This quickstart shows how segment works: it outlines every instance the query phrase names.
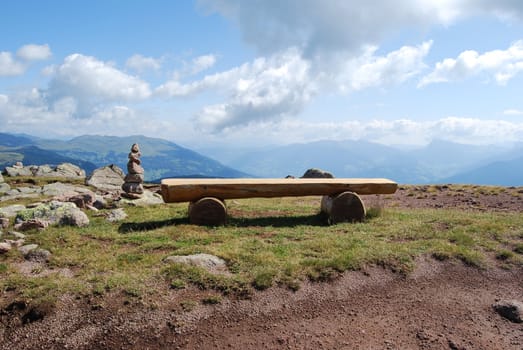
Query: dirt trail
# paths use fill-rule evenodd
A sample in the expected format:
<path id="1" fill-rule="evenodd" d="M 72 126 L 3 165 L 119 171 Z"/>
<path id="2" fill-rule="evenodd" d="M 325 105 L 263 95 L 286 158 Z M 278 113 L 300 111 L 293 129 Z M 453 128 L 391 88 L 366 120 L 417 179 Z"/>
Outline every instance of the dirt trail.
<path id="1" fill-rule="evenodd" d="M 416 273 L 406 278 L 375 268 L 364 273 L 358 272 L 346 273 L 344 277 L 328 285 L 308 284 L 295 294 L 276 289 L 259 295 L 252 301 L 234 302 L 217 308 L 210 317 L 191 323 L 191 328 L 175 339 L 180 347 L 190 349 L 219 349 L 224 348 L 247 349 L 523 349 L 523 325 L 512 323 L 502 318 L 493 311 L 491 305 L 498 299 L 514 299 L 523 297 L 523 272 L 494 270 L 487 272 L 463 266 L 459 263 L 441 263 L 433 261 L 419 262 Z"/>
<path id="2" fill-rule="evenodd" d="M 142 304 L 128 305 L 118 296 L 106 297 L 103 301 L 67 299 L 62 300 L 53 311 L 40 320 L 3 329 L 0 333 L 0 349 L 269 349 L 523 349 L 523 324 L 512 323 L 494 312 L 491 305 L 499 299 L 523 299 L 523 269 L 508 270 L 492 269 L 487 271 L 465 266 L 459 262 L 440 262 L 429 259 L 418 261 L 416 270 L 408 278 L 376 267 L 359 272 L 349 272 L 333 282 L 325 283 L 304 282 L 302 288 L 296 292 L 276 287 L 264 292 L 256 292 L 250 300 L 224 300 L 218 305 L 198 305 L 191 312 L 182 312 L 175 307 L 190 296 L 197 300 L 206 292 L 194 290 L 173 293 L 167 298 Z"/>

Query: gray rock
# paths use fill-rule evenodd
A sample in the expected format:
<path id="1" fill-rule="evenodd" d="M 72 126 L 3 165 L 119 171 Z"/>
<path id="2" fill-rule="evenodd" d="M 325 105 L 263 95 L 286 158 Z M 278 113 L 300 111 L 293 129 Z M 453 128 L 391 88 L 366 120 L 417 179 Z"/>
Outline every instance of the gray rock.
<path id="1" fill-rule="evenodd" d="M 12 188 L 6 183 L 2 182 L 1 184 L 0 182 L 0 195 L 3 194 L 4 194 L 10 190 Z"/>
<path id="2" fill-rule="evenodd" d="M 60 201 L 65 201 L 69 197 L 75 196 L 79 194 L 84 194 L 86 193 L 92 195 L 94 198 L 94 193 L 90 190 L 82 187 L 66 184 L 60 182 L 56 182 L 43 186 L 41 189 L 41 194 L 45 196 L 56 197 L 60 197 Z"/>
<path id="3" fill-rule="evenodd" d="M 4 254 L 10 251 L 12 248 L 11 244 L 10 244 L 7 242 L 0 242 L 0 254 Z"/>
<path id="4" fill-rule="evenodd" d="M 101 190 L 108 191 L 119 191 L 121 187 L 124 182 L 125 175 L 121 168 L 113 164 L 93 170 L 95 171 L 86 179 L 86 184 L 94 187 Z"/>
<path id="5" fill-rule="evenodd" d="M 48 227 L 49 223 L 47 221 L 37 218 L 36 219 L 32 219 L 15 224 L 14 228 L 21 231 L 26 231 L 34 229 L 42 230 Z"/>
<path id="6" fill-rule="evenodd" d="M 69 163 L 63 163 L 59 165 L 58 165 L 55 170 L 54 172 L 57 173 L 53 176 L 55 176 L 70 178 L 85 178 L 86 174 L 84 170 L 77 166 L 73 164 Z"/>
<path id="7" fill-rule="evenodd" d="M 3 181 L 5 180 L 0 172 L 0 195 L 5 193 L 11 189 L 9 185 Z"/>
<path id="8" fill-rule="evenodd" d="M 334 176 L 330 173 L 326 171 L 316 168 L 311 168 L 306 171 L 302 177 L 303 178 L 334 178 Z"/>
<path id="9" fill-rule="evenodd" d="M 132 206 L 144 206 L 162 204 L 164 203 L 163 198 L 159 194 L 146 190 L 144 190 L 143 194 L 141 194 L 139 198 L 135 199 L 120 198 L 120 203 L 125 204 Z M 128 195 L 130 194 L 125 194 Z"/>
<path id="10" fill-rule="evenodd" d="M 129 182 L 125 182 L 121 187 L 124 192 L 131 194 L 139 194 L 139 195 L 143 194 L 144 190 L 142 183 Z M 138 198 L 141 196 L 137 196 Z"/>
<path id="11" fill-rule="evenodd" d="M 222 259 L 216 256 L 208 254 L 201 253 L 199 254 L 180 256 L 170 256 L 165 258 L 163 262 L 172 263 L 178 263 L 201 267 L 212 272 L 222 272 L 227 270 L 226 262 Z"/>
<path id="12" fill-rule="evenodd" d="M 51 174 L 54 170 L 51 166 L 47 165 L 42 165 L 38 166 L 31 166 L 30 168 L 33 174 L 33 176 L 52 176 Z"/>
<path id="13" fill-rule="evenodd" d="M 85 226 L 89 224 L 89 220 L 86 214 L 79 209 L 74 203 L 69 202 L 51 201 L 51 202 L 40 205 L 35 208 L 27 209 L 21 211 L 16 215 L 16 222 L 19 223 L 34 219 L 41 219 L 50 223 L 51 224 L 79 226 L 80 227 Z"/>
<path id="14" fill-rule="evenodd" d="M 12 176 L 40 176 L 53 177 L 76 178 L 85 178 L 85 171 L 73 164 L 69 163 L 64 163 L 54 167 L 47 165 L 43 165 L 15 166 L 5 168 L 7 175 Z"/>
<path id="15" fill-rule="evenodd" d="M 48 250 L 37 248 L 33 250 L 31 250 L 26 254 L 24 256 L 25 259 L 30 261 L 37 262 L 47 262 L 50 260 L 51 254 Z"/>
<path id="16" fill-rule="evenodd" d="M 93 207 L 93 205 L 95 201 L 95 197 L 94 193 L 91 194 L 87 193 L 83 193 L 85 194 L 80 194 L 67 198 L 66 197 L 66 201 L 74 203 L 78 208 L 85 209 L 91 207 Z"/>
<path id="17" fill-rule="evenodd" d="M 20 239 L 14 240 L 6 239 L 5 242 L 9 244 L 13 247 L 18 247 L 16 248 L 23 246 L 25 242 L 25 239 Z"/>
<path id="18" fill-rule="evenodd" d="M 15 231 L 9 231 L 8 234 L 13 236 L 18 239 L 23 239 L 27 236 L 25 234 Z"/>
<path id="19" fill-rule="evenodd" d="M 0 228 L 5 229 L 9 226 L 9 218 L 5 217 L 1 217 L 0 215 Z"/>
<path id="20" fill-rule="evenodd" d="M 67 225 L 79 227 L 83 227 L 88 226 L 90 222 L 88 216 L 82 211 L 78 209 L 79 210 L 74 210 L 67 213 L 61 218 L 60 223 L 62 225 Z"/>
<path id="21" fill-rule="evenodd" d="M 17 188 L 18 192 L 22 194 L 38 194 L 41 190 L 41 188 L 39 187 L 21 187 Z"/>
<path id="22" fill-rule="evenodd" d="M 27 167 L 21 166 L 22 167 L 17 166 L 13 166 L 9 167 L 9 166 L 5 168 L 5 172 L 8 176 L 12 177 L 19 176 L 33 176 L 33 174 L 30 167 L 28 165 Z"/>
<path id="23" fill-rule="evenodd" d="M 18 249 L 20 252 L 24 257 L 28 255 L 31 251 L 35 250 L 39 247 L 38 246 L 37 244 L 27 244 L 29 245 L 24 245 L 18 248 Z"/>
<path id="24" fill-rule="evenodd" d="M 11 189 L 4 193 L 3 196 L 0 196 L 0 202 L 2 201 L 13 200 L 24 198 L 37 198 L 39 195 L 39 189 L 22 187 L 23 188 L 19 188 Z"/>
<path id="25" fill-rule="evenodd" d="M 513 322 L 518 323 L 523 323 L 523 303 L 516 300 L 502 300 L 497 302 L 492 305 L 495 311 L 503 317 Z"/>
<path id="26" fill-rule="evenodd" d="M 16 205 L 12 205 L 0 208 L 0 216 L 3 217 L 15 217 L 17 214 L 19 212 L 26 209 L 26 207 L 22 205 L 18 204 L 14 204 Z"/>
<path id="27" fill-rule="evenodd" d="M 124 210 L 125 209 L 119 208 L 117 209 L 111 210 L 108 214 L 106 218 L 107 221 L 112 222 L 117 222 L 125 219 L 126 217 L 127 219 L 127 215 Z"/>

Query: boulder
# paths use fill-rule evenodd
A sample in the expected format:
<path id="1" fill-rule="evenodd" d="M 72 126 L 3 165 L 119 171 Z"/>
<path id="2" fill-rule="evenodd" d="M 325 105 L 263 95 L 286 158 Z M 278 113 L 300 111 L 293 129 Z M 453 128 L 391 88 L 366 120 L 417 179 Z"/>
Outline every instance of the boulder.
<path id="1" fill-rule="evenodd" d="M 41 219 L 48 222 L 53 225 L 68 225 L 81 227 L 89 225 L 89 220 L 86 214 L 79 209 L 74 203 L 68 202 L 51 201 L 51 202 L 40 205 L 34 208 L 23 210 L 17 213 L 16 220 L 17 224 L 34 219 Z"/>
<path id="2" fill-rule="evenodd" d="M 33 174 L 33 176 L 53 176 L 50 174 L 52 174 L 54 170 L 51 166 L 47 165 L 43 165 L 37 166 L 36 165 L 30 167 L 31 171 Z"/>
<path id="3" fill-rule="evenodd" d="M 22 233 L 15 231 L 9 231 L 8 234 L 16 238 L 17 239 L 25 239 L 26 237 L 26 235 Z"/>
<path id="4" fill-rule="evenodd" d="M 24 256 L 25 259 L 30 261 L 43 263 L 49 261 L 51 257 L 51 253 L 47 250 L 39 248 L 38 248 L 31 250 L 26 254 Z"/>
<path id="5" fill-rule="evenodd" d="M 2 174 L 0 171 L 0 183 L 4 183 L 4 179 Z"/>
<path id="6" fill-rule="evenodd" d="M 505 318 L 512 322 L 519 323 L 523 323 L 523 303 L 516 300 L 501 300 L 492 305 L 495 311 Z"/>
<path id="7" fill-rule="evenodd" d="M 49 224 L 50 223 L 46 221 L 41 219 L 32 219 L 18 223 L 14 226 L 14 228 L 21 231 L 25 231 L 35 229 L 41 230 L 47 228 Z"/>
<path id="8" fill-rule="evenodd" d="M 106 220 L 110 222 L 117 222 L 125 219 L 126 217 L 127 219 L 127 215 L 124 210 L 125 209 L 119 208 L 118 209 L 114 209 L 109 212 L 106 217 Z"/>
<path id="9" fill-rule="evenodd" d="M 79 194 L 88 194 L 94 197 L 96 195 L 92 191 L 86 188 L 63 183 L 59 182 L 55 182 L 47 185 L 44 185 L 41 189 L 41 194 L 45 196 L 55 197 L 59 197 L 58 200 L 63 201 L 67 201 L 68 198 L 75 196 Z"/>
<path id="10" fill-rule="evenodd" d="M 125 175 L 122 169 L 115 165 L 111 164 L 94 170 L 92 174 L 86 179 L 86 184 L 94 187 L 101 190 L 108 191 L 119 191 L 121 187 L 124 182 Z"/>
<path id="11" fill-rule="evenodd" d="M 10 244 L 7 242 L 0 242 L 0 254 L 4 254 L 10 251 L 12 248 L 11 244 Z"/>
<path id="12" fill-rule="evenodd" d="M 14 200 L 24 198 L 37 198 L 39 195 L 40 187 L 37 188 L 33 187 L 20 187 L 18 188 L 14 188 L 7 191 L 1 196 L 0 197 L 0 201 Z"/>
<path id="13" fill-rule="evenodd" d="M 0 215 L 0 229 L 6 229 L 9 225 L 9 218 L 5 217 L 1 217 Z"/>
<path id="14" fill-rule="evenodd" d="M 70 178 L 85 178 L 86 174 L 84 170 L 77 166 L 73 164 L 69 163 L 62 163 L 57 166 L 55 170 L 55 174 L 54 176 Z"/>
<path id="15" fill-rule="evenodd" d="M 85 194 L 80 194 L 67 198 L 66 197 L 66 201 L 74 203 L 79 208 L 84 209 L 88 208 L 92 208 L 94 207 L 95 197 L 94 193 L 91 194 L 87 193 L 83 193 Z"/>
<path id="16" fill-rule="evenodd" d="M 73 164 L 69 163 L 62 163 L 55 167 L 46 164 L 42 165 L 34 165 L 24 166 L 21 164 L 10 167 L 6 167 L 5 171 L 7 175 L 12 177 L 17 176 L 37 176 L 52 177 L 77 178 L 85 178 L 85 171 L 79 167 Z"/>
<path id="17" fill-rule="evenodd" d="M 13 205 L 12 205 L 0 208 L 0 217 L 15 217 L 17 214 L 19 212 L 26 209 L 26 208 L 24 205 L 16 204 Z"/>
<path id="18" fill-rule="evenodd" d="M 33 174 L 31 170 L 31 167 L 27 166 L 28 167 L 14 165 L 14 166 L 9 167 L 5 167 L 5 171 L 6 175 L 11 177 L 20 176 L 33 176 Z"/>
<path id="19" fill-rule="evenodd" d="M 7 183 L 3 182 L 1 183 L 0 184 L 0 195 L 1 195 L 9 191 L 11 188 Z"/>
<path id="20" fill-rule="evenodd" d="M 147 190 L 143 190 L 145 191 L 139 197 L 132 199 L 122 198 L 120 199 L 120 203 L 127 204 L 131 206 L 146 206 L 150 205 L 163 204 L 164 202 L 162 196 L 156 193 Z M 128 196 L 131 194 L 127 193 L 124 195 Z"/>
<path id="21" fill-rule="evenodd" d="M 211 272 L 223 272 L 227 271 L 226 262 L 222 259 L 216 256 L 203 253 L 198 254 L 188 255 L 173 256 L 169 256 L 164 259 L 164 262 L 171 263 L 178 263 L 201 267 Z"/>
<path id="22" fill-rule="evenodd" d="M 330 173 L 326 171 L 316 168 L 311 168 L 306 171 L 302 177 L 303 178 L 334 178 L 334 176 Z"/>
<path id="23" fill-rule="evenodd" d="M 36 244 L 28 244 L 20 247 L 18 249 L 23 256 L 25 257 L 27 255 L 32 251 L 38 248 L 38 245 Z"/>

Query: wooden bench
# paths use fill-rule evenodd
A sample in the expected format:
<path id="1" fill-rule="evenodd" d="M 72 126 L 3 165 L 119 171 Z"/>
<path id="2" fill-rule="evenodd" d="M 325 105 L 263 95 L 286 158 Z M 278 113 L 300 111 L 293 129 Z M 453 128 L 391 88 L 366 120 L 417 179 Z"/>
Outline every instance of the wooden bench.
<path id="1" fill-rule="evenodd" d="M 161 184 L 162 197 L 166 203 L 189 202 L 189 219 L 191 223 L 203 225 L 221 225 L 226 222 L 227 214 L 225 200 L 247 198 L 261 198 L 322 195 L 321 210 L 328 215 L 329 223 L 361 221 L 365 218 L 365 208 L 359 195 L 380 194 L 391 194 L 395 192 L 398 184 L 388 179 L 374 178 L 339 178 L 335 179 L 327 178 L 271 179 L 162 179 Z"/>

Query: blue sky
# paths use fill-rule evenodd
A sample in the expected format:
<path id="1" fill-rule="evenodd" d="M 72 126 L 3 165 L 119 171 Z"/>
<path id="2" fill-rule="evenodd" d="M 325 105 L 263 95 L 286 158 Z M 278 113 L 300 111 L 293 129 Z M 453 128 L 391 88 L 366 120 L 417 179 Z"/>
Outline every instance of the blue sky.
<path id="1" fill-rule="evenodd" d="M 126 1 L 122 0 L 58 1 L 5 0 L 0 14 L 0 131 L 64 138 L 87 134 L 123 136 L 137 134 L 164 138 L 193 148 L 277 144 L 333 139 L 367 140 L 390 144 L 420 145 L 438 139 L 471 144 L 523 143 L 523 2 L 518 0 L 397 0 L 276 0 Z"/>

